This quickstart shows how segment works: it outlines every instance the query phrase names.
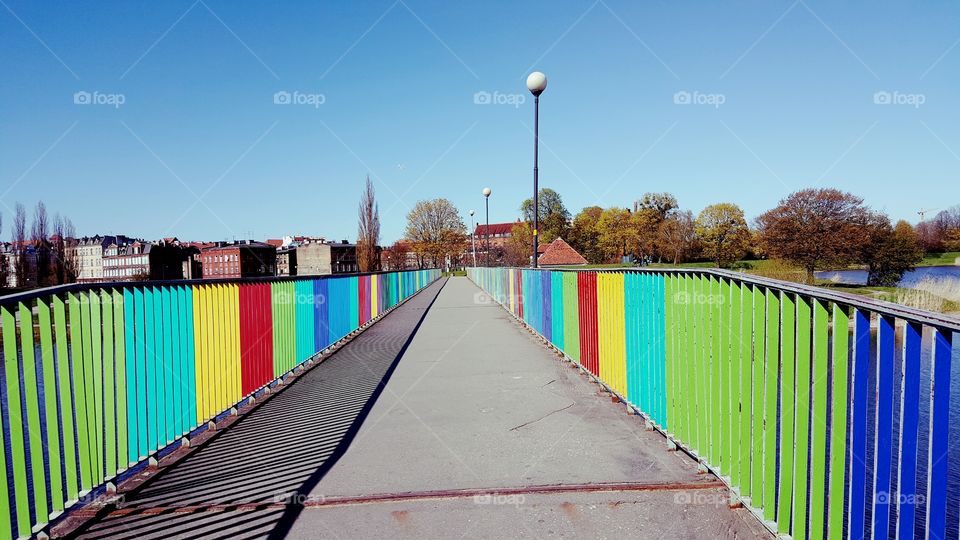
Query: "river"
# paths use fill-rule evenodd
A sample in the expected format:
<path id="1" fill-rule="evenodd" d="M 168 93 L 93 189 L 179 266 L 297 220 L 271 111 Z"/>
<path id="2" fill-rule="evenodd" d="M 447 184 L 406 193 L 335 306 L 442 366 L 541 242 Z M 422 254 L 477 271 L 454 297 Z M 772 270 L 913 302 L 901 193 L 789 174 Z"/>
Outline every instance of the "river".
<path id="1" fill-rule="evenodd" d="M 935 266 L 919 267 L 904 274 L 897 286 L 908 288 L 914 288 L 925 279 L 930 280 L 945 281 L 956 286 L 957 290 L 960 291 L 960 266 Z M 868 274 L 866 270 L 833 270 L 831 271 L 821 271 L 814 273 L 817 279 L 836 281 L 837 283 L 855 285 L 866 285 Z"/>

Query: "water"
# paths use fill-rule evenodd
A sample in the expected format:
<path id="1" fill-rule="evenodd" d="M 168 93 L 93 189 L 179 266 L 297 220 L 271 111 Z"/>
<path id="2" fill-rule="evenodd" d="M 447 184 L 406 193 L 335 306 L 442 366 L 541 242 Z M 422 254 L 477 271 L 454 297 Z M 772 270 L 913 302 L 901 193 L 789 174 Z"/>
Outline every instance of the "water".
<path id="1" fill-rule="evenodd" d="M 908 288 L 915 288 L 923 279 L 945 280 L 955 285 L 960 291 L 960 266 L 930 266 L 928 267 L 919 267 L 904 274 L 897 286 Z M 841 284 L 858 285 L 866 285 L 868 274 L 867 270 L 835 270 L 814 272 L 817 279 L 834 281 Z"/>

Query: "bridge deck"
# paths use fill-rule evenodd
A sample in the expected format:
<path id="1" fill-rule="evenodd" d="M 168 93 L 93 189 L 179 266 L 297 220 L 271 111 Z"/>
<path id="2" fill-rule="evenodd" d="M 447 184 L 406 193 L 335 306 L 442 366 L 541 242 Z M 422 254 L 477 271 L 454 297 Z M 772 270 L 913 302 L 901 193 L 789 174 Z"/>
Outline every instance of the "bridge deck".
<path id="1" fill-rule="evenodd" d="M 726 490 L 710 475 L 697 474 L 695 463 L 682 453 L 666 451 L 663 436 L 644 430 L 641 422 L 602 394 L 598 387 L 542 346 L 500 307 L 474 302 L 478 289 L 463 277 L 433 284 L 278 394 L 128 496 L 123 506 L 82 530 L 82 536 L 121 538 L 258 538 L 455 537 L 468 538 L 572 536 L 611 537 L 769 537 L 768 533 L 745 511 L 726 508 Z"/>

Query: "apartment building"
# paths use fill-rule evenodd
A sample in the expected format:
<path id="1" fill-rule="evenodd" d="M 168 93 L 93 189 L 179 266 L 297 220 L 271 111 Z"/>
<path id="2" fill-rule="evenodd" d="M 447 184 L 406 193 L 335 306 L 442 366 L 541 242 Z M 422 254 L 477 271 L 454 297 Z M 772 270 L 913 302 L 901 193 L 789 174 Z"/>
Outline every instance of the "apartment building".
<path id="1" fill-rule="evenodd" d="M 266 243 L 249 240 L 230 243 L 222 242 L 201 251 L 199 257 L 202 267 L 202 278 L 207 279 L 241 278 L 267 276 L 274 276 L 276 271 L 277 255 L 276 248 Z"/>

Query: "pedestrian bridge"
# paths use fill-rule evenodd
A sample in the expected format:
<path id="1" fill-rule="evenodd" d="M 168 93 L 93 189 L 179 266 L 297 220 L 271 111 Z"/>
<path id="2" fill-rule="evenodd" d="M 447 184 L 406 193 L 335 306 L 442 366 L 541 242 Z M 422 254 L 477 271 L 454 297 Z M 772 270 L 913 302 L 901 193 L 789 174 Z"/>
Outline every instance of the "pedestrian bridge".
<path id="1" fill-rule="evenodd" d="M 433 270 L 338 277 L 71 286 L 4 298 L 0 304 L 3 355 L 0 538 L 46 535 L 88 538 L 547 537 L 773 537 L 956 537 L 960 466 L 954 366 L 960 366 L 953 342 L 958 323 L 951 318 L 721 271 L 576 272 L 472 268 L 468 277 L 445 278 Z"/>

